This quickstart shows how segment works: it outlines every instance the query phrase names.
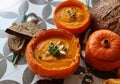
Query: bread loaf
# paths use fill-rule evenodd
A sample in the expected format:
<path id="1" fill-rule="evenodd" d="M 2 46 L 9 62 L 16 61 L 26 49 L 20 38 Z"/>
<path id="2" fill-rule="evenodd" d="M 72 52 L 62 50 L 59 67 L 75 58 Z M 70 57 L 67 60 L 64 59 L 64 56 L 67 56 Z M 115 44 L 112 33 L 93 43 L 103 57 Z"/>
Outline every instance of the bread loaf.
<path id="1" fill-rule="evenodd" d="M 99 2 L 91 9 L 91 15 L 92 19 L 91 23 L 92 27 L 94 30 L 101 29 L 105 29 L 112 30 L 114 32 L 119 34 L 120 36 L 120 0 L 103 0 Z"/>

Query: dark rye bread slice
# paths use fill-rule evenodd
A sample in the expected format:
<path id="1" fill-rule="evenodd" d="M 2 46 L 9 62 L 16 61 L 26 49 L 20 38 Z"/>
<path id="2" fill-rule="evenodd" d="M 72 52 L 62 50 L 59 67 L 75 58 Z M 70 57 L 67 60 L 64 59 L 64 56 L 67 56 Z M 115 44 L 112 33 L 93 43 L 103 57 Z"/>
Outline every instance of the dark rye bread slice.
<path id="1" fill-rule="evenodd" d="M 24 50 L 25 46 L 26 39 L 18 37 L 13 35 L 9 35 L 8 40 L 8 45 L 10 48 L 14 53 L 21 53 L 22 50 Z"/>
<path id="2" fill-rule="evenodd" d="M 36 24 L 32 22 L 24 22 L 26 23 L 19 24 L 13 23 L 8 29 L 7 28 L 5 32 L 9 33 L 10 34 L 8 38 L 8 45 L 11 50 L 15 53 L 21 54 L 22 50 L 24 52 L 25 49 L 27 44 L 31 38 L 38 34 L 38 33 L 42 31 L 42 29 L 40 29 L 40 27 Z"/>
<path id="3" fill-rule="evenodd" d="M 37 24 L 36 24 L 33 22 L 24 22 L 26 23 L 19 24 L 13 23 L 10 27 L 5 30 L 5 32 L 6 32 L 10 34 L 20 37 L 27 38 L 25 39 L 30 39 L 35 36 L 40 32 L 43 30 L 41 29 L 40 28 Z"/>

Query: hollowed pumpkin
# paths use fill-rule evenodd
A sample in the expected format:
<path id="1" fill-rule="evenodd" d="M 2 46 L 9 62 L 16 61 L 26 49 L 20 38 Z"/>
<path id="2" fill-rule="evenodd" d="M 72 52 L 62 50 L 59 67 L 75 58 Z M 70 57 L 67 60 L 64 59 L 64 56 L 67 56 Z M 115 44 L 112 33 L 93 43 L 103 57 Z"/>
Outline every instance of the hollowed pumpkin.
<path id="1" fill-rule="evenodd" d="M 43 31 L 43 32 L 39 34 L 31 40 L 27 46 L 26 53 L 26 59 L 29 66 L 32 71 L 36 74 L 40 76 L 54 78 L 64 78 L 74 73 L 78 67 L 80 59 L 80 48 L 79 39 L 77 38 L 71 33 L 67 31 L 59 29 L 51 29 L 49 30 Z M 62 46 L 63 45 L 67 48 L 66 52 L 62 54 L 59 54 L 59 57 L 54 56 L 54 53 L 55 52 L 53 48 L 53 50 L 54 52 L 52 53 L 50 51 L 49 48 L 51 49 L 50 45 L 54 45 L 53 44 L 57 44 Z M 53 47 L 56 48 L 61 48 L 57 46 L 58 47 Z M 48 54 L 48 51 L 51 53 Z M 61 40 L 61 44 L 60 42 Z M 51 42 L 52 40 L 52 43 Z"/>
<path id="2" fill-rule="evenodd" d="M 109 71 L 113 70 L 118 67 L 120 66 L 120 36 L 117 34 L 109 30 L 98 30 L 91 34 L 87 42 L 85 51 L 86 53 L 86 58 L 89 63 L 95 68 L 98 70 L 103 71 Z"/>
<path id="3" fill-rule="evenodd" d="M 81 32 L 85 31 L 90 23 L 90 14 L 88 9 L 86 5 L 83 3 L 77 0 L 66 0 L 68 1 L 61 2 L 56 8 L 54 12 L 54 21 L 58 29 L 59 28 L 67 30 L 76 35 L 81 33 Z"/>

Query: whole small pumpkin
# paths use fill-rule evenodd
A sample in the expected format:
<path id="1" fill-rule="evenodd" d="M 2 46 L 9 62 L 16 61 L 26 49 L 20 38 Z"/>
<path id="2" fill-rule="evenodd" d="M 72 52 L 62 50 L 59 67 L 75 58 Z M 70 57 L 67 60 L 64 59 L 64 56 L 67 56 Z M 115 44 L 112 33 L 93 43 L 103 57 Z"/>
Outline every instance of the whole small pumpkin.
<path id="1" fill-rule="evenodd" d="M 88 62 L 89 63 L 96 69 L 102 71 L 109 71 L 113 70 L 118 67 L 120 66 L 120 36 L 117 34 L 109 30 L 98 30 L 94 32 L 90 35 L 90 36 L 87 42 L 85 51 L 86 55 L 86 59 Z"/>

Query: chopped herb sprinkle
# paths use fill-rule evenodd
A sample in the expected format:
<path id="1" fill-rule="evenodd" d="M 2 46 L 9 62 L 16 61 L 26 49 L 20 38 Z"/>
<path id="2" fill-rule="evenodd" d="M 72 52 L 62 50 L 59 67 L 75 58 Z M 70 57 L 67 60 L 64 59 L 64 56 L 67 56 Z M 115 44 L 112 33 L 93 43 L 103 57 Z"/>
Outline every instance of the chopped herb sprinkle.
<path id="1" fill-rule="evenodd" d="M 61 55 L 65 55 L 66 53 L 67 48 L 63 45 L 61 43 L 61 41 L 59 41 L 55 44 L 51 41 L 50 40 L 50 45 L 48 51 L 46 51 L 50 53 L 48 54 L 53 54 L 53 56 L 55 56 L 57 58 L 61 57 L 59 56 Z M 60 47 L 62 46 L 62 48 Z"/>
<path id="2" fill-rule="evenodd" d="M 67 49 L 64 45 L 63 50 L 63 51 L 67 51 Z"/>
<path id="3" fill-rule="evenodd" d="M 48 48 L 48 51 L 45 52 L 45 55 L 48 56 L 52 55 L 58 59 L 60 58 L 60 55 L 65 55 L 67 50 L 67 49 L 62 43 L 61 45 L 61 41 L 58 41 L 55 45 L 52 40 L 51 42 L 50 40 L 50 44 Z M 42 56 L 40 55 L 37 57 L 40 59 L 42 59 Z"/>
<path id="4" fill-rule="evenodd" d="M 57 59 L 60 55 L 60 53 L 57 46 L 51 45 L 50 44 L 48 52 L 51 54 L 53 54 Z"/>
<path id="5" fill-rule="evenodd" d="M 75 19 L 73 20 L 77 19 L 76 13 L 73 13 L 69 10 L 67 10 L 67 12 L 71 18 Z"/>

